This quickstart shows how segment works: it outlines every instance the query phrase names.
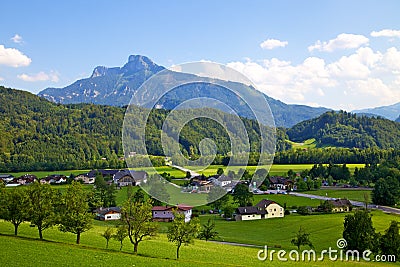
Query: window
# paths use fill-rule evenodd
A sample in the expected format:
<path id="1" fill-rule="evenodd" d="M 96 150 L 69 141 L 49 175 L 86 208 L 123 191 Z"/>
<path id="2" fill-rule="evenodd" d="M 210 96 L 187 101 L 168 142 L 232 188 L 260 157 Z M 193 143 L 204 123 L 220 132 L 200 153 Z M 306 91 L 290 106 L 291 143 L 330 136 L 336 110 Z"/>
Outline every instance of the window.
<path id="1" fill-rule="evenodd" d="M 274 208 L 274 211 L 276 211 L 276 208 Z"/>
<path id="2" fill-rule="evenodd" d="M 106 217 L 107 219 L 111 219 L 112 216 L 111 215 L 107 215 Z"/>
<path id="3" fill-rule="evenodd" d="M 157 213 L 158 212 L 154 212 L 155 216 Z"/>

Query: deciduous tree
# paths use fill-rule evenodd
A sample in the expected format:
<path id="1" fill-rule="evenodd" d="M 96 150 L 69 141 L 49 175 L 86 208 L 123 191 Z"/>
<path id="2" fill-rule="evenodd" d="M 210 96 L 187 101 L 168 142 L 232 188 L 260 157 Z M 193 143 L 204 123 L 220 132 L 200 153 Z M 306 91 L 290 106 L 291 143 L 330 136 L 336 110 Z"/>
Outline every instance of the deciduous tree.
<path id="1" fill-rule="evenodd" d="M 102 237 L 106 239 L 106 249 L 108 249 L 109 241 L 113 236 L 114 230 L 114 229 L 110 227 L 106 227 L 108 228 L 101 234 Z"/>
<path id="2" fill-rule="evenodd" d="M 365 210 L 358 210 L 353 214 L 346 215 L 344 221 L 344 226 L 343 237 L 347 242 L 347 249 L 352 250 L 364 251 L 368 249 L 372 251 L 376 251 L 377 246 L 376 242 L 377 238 L 377 235 L 373 226 L 371 218 L 371 214 Z"/>
<path id="3" fill-rule="evenodd" d="M 134 202 L 132 198 L 129 198 L 124 204 L 122 209 L 121 218 L 122 223 L 126 226 L 129 238 L 134 247 L 134 253 L 137 254 L 138 248 L 139 243 L 145 239 L 143 238 L 149 238 L 156 235 L 158 227 L 157 223 L 152 221 L 152 210 L 151 199 L 144 202 Z"/>
<path id="4" fill-rule="evenodd" d="M 233 198 L 234 202 L 238 203 L 240 207 L 241 206 L 245 206 L 252 205 L 253 195 L 249 190 L 248 186 L 246 184 L 240 183 L 242 184 L 238 184 L 234 189 Z"/>
<path id="5" fill-rule="evenodd" d="M 197 218 L 195 218 L 188 222 L 185 222 L 185 218 L 184 214 L 175 213 L 174 217 L 174 221 L 173 221 L 168 229 L 168 233 L 167 236 L 169 241 L 175 243 L 177 248 L 176 251 L 176 256 L 179 260 L 179 251 L 182 244 L 186 245 L 186 246 L 194 242 L 193 239 L 198 235 L 200 228 L 200 224 Z"/>
<path id="6" fill-rule="evenodd" d="M 117 227 L 117 231 L 116 232 L 113 236 L 113 239 L 119 242 L 120 242 L 120 250 L 122 250 L 123 244 L 124 239 L 128 236 L 128 234 L 126 226 L 122 225 L 121 225 Z"/>
<path id="7" fill-rule="evenodd" d="M 313 248 L 313 245 L 311 241 L 310 240 L 310 233 L 306 232 L 300 225 L 299 231 L 296 234 L 295 238 L 292 239 L 291 242 L 293 245 L 297 246 L 298 250 L 300 250 L 300 247 L 303 246 L 307 245 L 311 248 Z"/>
<path id="8" fill-rule="evenodd" d="M 1 201 L 3 202 L 3 212 L 0 212 L 0 218 L 4 219 L 4 220 L 12 223 L 14 227 L 14 234 L 17 235 L 18 233 L 18 228 L 20 224 L 24 221 L 28 219 L 27 204 L 27 197 L 26 190 L 16 188 L 12 190 L 4 190 L 4 191 L 1 197 Z"/>
<path id="9" fill-rule="evenodd" d="M 90 229 L 92 226 L 93 217 L 89 209 L 88 200 L 88 195 L 80 183 L 73 181 L 67 188 L 62 198 L 59 220 L 60 224 L 59 229 L 63 232 L 68 232 L 76 234 L 76 243 L 79 244 L 80 242 L 80 238 L 82 233 Z"/>
<path id="10" fill-rule="evenodd" d="M 398 260 L 400 257 L 400 241 L 399 226 L 399 222 L 395 221 L 391 221 L 389 228 L 385 231 L 385 234 L 381 236 L 380 241 L 380 245 L 381 253 L 387 255 L 395 255 Z"/>
<path id="11" fill-rule="evenodd" d="M 31 223 L 37 227 L 40 239 L 43 240 L 43 231 L 53 226 L 57 223 L 57 218 L 56 207 L 59 200 L 55 190 L 51 186 L 47 184 L 40 184 L 39 182 L 35 182 L 27 187 L 27 195 L 29 200 L 27 204 L 28 219 Z"/>

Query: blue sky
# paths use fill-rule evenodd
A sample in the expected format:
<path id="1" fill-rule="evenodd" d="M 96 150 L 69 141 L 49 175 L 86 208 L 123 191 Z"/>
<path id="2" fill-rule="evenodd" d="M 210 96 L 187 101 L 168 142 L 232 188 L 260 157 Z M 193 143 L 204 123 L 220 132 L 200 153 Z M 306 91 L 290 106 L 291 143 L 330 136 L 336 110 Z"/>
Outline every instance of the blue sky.
<path id="1" fill-rule="evenodd" d="M 0 84 L 37 93 L 47 87 L 63 87 L 80 78 L 89 77 L 94 67 L 101 65 L 112 67 L 123 65 L 130 54 L 146 55 L 158 64 L 165 66 L 187 62 L 205 60 L 226 64 L 244 73 L 254 82 L 258 89 L 277 99 L 285 102 L 350 110 L 396 103 L 400 101 L 400 28 L 400 1 L 170 1 L 15 1 L 1 2 L 0 35 Z"/>

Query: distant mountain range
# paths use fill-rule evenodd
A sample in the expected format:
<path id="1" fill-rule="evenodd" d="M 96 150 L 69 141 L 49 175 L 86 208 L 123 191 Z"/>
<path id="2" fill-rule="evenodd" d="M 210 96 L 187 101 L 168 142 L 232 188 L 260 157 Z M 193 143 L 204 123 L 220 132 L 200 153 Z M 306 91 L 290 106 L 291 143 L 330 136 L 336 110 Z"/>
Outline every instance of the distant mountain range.
<path id="1" fill-rule="evenodd" d="M 127 105 L 138 88 L 148 79 L 153 75 L 165 69 L 165 68 L 154 63 L 147 57 L 139 55 L 131 55 L 126 64 L 122 67 L 115 67 L 111 68 L 99 66 L 94 69 L 92 74 L 89 78 L 81 79 L 66 87 L 62 88 L 48 88 L 40 92 L 38 95 L 56 103 L 68 104 L 79 103 L 87 103 L 100 104 L 114 106 L 122 106 Z M 178 91 L 162 99 L 161 106 L 166 109 L 172 109 L 184 101 L 196 97 L 209 97 L 222 99 L 238 110 L 238 114 L 243 117 L 252 118 L 249 112 L 235 95 L 230 95 L 208 84 L 198 84 L 189 86 L 189 90 L 184 90 Z M 303 105 L 289 105 L 265 95 L 275 119 L 275 124 L 280 127 L 284 127 L 288 128 L 302 121 L 314 118 L 329 110 L 326 108 L 316 108 Z M 180 73 L 173 75 L 180 78 L 186 78 L 193 74 Z M 246 85 L 242 84 L 242 91 L 250 91 L 255 89 Z M 143 106 L 148 102 L 144 97 L 141 102 L 136 104 Z"/>
<path id="2" fill-rule="evenodd" d="M 364 114 L 368 116 L 369 115 L 381 116 L 388 119 L 393 120 L 397 120 L 395 119 L 399 118 L 400 112 L 400 102 L 392 105 L 372 108 L 356 110 L 352 111 L 352 113 Z"/>

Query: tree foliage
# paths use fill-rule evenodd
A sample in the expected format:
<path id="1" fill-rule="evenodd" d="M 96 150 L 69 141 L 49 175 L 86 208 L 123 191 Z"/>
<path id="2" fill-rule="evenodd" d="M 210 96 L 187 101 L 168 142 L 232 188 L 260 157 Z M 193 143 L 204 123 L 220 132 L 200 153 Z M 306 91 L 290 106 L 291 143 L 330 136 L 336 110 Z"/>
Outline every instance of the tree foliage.
<path id="1" fill-rule="evenodd" d="M 300 226 L 299 230 L 296 234 L 296 235 L 291 241 L 292 244 L 296 246 L 297 246 L 298 250 L 300 250 L 300 247 L 306 245 L 313 249 L 313 245 L 311 241 L 310 240 L 310 233 L 306 232 L 306 230 Z"/>
<path id="2" fill-rule="evenodd" d="M 114 234 L 114 229 L 110 227 L 107 227 L 105 231 L 101 234 L 102 237 L 106 239 L 106 249 L 108 249 L 109 241 L 113 236 Z"/>
<path id="3" fill-rule="evenodd" d="M 22 190 L 15 188 L 12 190 L 7 190 L 4 188 L 0 188 L 0 218 L 4 220 L 13 224 L 14 228 L 14 234 L 17 235 L 18 233 L 18 228 L 20 224 L 28 219 L 28 212 L 27 207 L 28 201 L 27 194 L 26 190 Z"/>
<path id="4" fill-rule="evenodd" d="M 168 228 L 168 232 L 167 236 L 169 241 L 175 243 L 177 248 L 176 251 L 176 258 L 179 259 L 179 250 L 182 245 L 188 245 L 194 242 L 193 240 L 198 234 L 200 230 L 200 224 L 197 218 L 192 219 L 188 222 L 185 222 L 185 214 L 175 213 L 173 222 L 171 224 Z"/>
<path id="5" fill-rule="evenodd" d="M 144 240 L 144 238 L 149 238 L 156 235 L 158 227 L 157 223 L 152 221 L 152 207 L 150 198 L 144 202 L 134 202 L 132 198 L 129 198 L 124 204 L 121 213 L 121 220 L 122 224 L 126 226 L 130 242 L 134 245 L 134 253 L 136 254 L 138 250 L 138 246 L 140 242 Z"/>
<path id="6" fill-rule="evenodd" d="M 37 227 L 40 239 L 43 240 L 43 231 L 55 225 L 58 221 L 57 214 L 57 208 L 59 204 L 60 196 L 50 185 L 46 184 L 40 184 L 39 182 L 35 182 L 27 187 L 27 195 L 29 200 L 27 205 L 28 219 L 31 223 Z"/>
<path id="7" fill-rule="evenodd" d="M 399 222 L 395 221 L 391 221 L 389 228 L 385 231 L 384 235 L 381 236 L 380 241 L 380 249 L 382 254 L 389 255 L 395 255 L 397 259 L 400 258 L 400 241 L 399 226 Z"/>
<path id="8" fill-rule="evenodd" d="M 71 185 L 68 186 L 65 192 L 62 197 L 62 201 L 60 210 L 59 219 L 60 226 L 59 227 L 60 231 L 76 234 L 76 243 L 79 244 L 80 242 L 80 237 L 82 233 L 91 229 L 92 225 L 93 216 L 89 210 L 88 199 L 88 195 L 80 183 L 74 181 Z"/>
<path id="9" fill-rule="evenodd" d="M 112 236 L 114 240 L 120 242 L 120 251 L 121 251 L 123 246 L 123 242 L 128 235 L 127 229 L 125 225 L 121 225 L 117 227 L 117 229 L 116 233 Z"/>
<path id="10" fill-rule="evenodd" d="M 233 197 L 234 202 L 235 202 L 240 206 L 251 206 L 252 204 L 253 196 L 252 192 L 249 191 L 249 187 L 245 184 L 244 183 L 240 183 L 234 188 Z"/>
<path id="11" fill-rule="evenodd" d="M 367 250 L 376 251 L 377 247 L 376 240 L 377 242 L 377 235 L 373 226 L 371 218 L 371 214 L 365 210 L 359 210 L 352 214 L 346 215 L 344 220 L 344 224 L 343 237 L 347 242 L 347 250 L 357 250 L 360 252 Z"/>
<path id="12" fill-rule="evenodd" d="M 382 205 L 386 205 L 390 206 L 395 204 L 399 202 L 400 198 L 400 185 L 399 180 L 393 177 L 389 176 L 387 176 L 387 177 L 379 179 L 376 183 L 374 188 L 372 192 L 372 200 L 374 204 Z"/>
<path id="13" fill-rule="evenodd" d="M 208 223 L 203 224 L 200 232 L 198 236 L 199 239 L 204 239 L 207 241 L 211 239 L 215 239 L 218 235 L 218 232 L 214 230 L 215 228 L 215 222 L 210 220 L 212 219 L 210 217 L 207 222 Z"/>

